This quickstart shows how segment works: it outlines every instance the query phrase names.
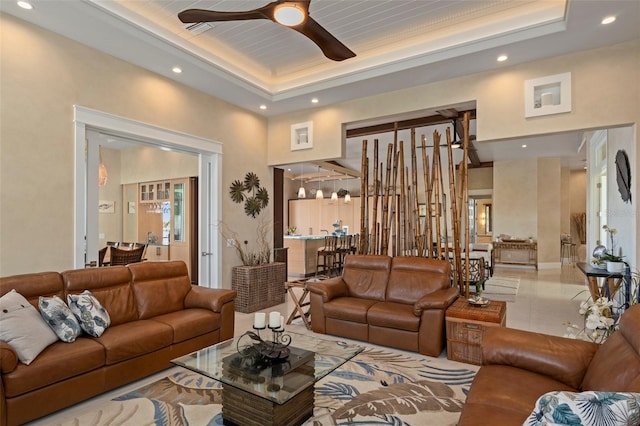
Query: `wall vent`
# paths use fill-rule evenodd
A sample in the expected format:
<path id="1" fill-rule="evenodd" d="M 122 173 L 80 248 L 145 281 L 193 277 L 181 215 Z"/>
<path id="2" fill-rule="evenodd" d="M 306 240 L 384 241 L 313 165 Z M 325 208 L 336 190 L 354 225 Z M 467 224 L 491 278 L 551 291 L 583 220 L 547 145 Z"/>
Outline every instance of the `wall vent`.
<path id="1" fill-rule="evenodd" d="M 196 23 L 192 23 L 185 25 L 185 29 L 192 33 L 192 34 L 197 35 L 209 30 L 213 28 L 213 27 L 214 26 L 207 22 L 200 22 Z"/>

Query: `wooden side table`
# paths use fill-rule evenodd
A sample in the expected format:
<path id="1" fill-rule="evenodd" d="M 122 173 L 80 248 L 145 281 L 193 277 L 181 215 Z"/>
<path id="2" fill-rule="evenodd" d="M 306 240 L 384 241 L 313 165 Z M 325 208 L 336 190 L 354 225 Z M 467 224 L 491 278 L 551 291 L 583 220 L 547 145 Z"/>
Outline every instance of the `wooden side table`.
<path id="1" fill-rule="evenodd" d="M 475 307 L 470 305 L 465 298 L 459 298 L 446 310 L 447 357 L 451 360 L 479 365 L 482 363 L 482 355 L 481 346 L 484 333 L 489 327 L 504 327 L 506 323 L 506 301 L 491 301 L 487 307 Z"/>

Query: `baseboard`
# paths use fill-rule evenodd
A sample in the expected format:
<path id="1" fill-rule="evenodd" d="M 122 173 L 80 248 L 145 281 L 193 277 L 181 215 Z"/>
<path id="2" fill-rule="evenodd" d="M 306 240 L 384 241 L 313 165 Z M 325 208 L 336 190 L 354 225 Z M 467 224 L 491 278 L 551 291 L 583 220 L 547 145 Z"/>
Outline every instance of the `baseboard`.
<path id="1" fill-rule="evenodd" d="M 538 269 L 551 269 L 560 268 L 562 265 L 562 263 L 558 262 L 547 262 L 543 263 L 538 263 Z"/>

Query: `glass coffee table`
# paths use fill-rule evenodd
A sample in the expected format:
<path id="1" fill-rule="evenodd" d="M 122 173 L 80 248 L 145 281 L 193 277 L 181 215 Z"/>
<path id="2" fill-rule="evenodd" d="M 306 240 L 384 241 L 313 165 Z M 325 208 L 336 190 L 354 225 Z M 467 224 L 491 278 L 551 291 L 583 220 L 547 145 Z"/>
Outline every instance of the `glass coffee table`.
<path id="1" fill-rule="evenodd" d="M 286 359 L 273 362 L 265 362 L 265 358 L 259 354 L 250 338 L 245 335 L 233 338 L 171 361 L 173 363 L 221 382 L 222 386 L 222 413 L 224 424 L 249 425 L 263 426 L 268 425 L 299 425 L 313 415 L 314 401 L 314 384 L 354 357 L 363 350 L 363 347 L 339 341 L 323 339 L 310 335 L 285 332 L 292 339 L 288 348 L 290 352 Z M 263 332 L 261 336 L 267 340 L 271 340 L 271 332 Z"/>

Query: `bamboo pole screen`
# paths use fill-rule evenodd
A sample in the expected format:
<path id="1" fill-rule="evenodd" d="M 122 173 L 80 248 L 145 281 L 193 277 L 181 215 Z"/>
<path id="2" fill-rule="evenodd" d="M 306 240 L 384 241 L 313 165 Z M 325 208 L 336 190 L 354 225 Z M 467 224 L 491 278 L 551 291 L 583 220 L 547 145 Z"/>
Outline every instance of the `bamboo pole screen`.
<path id="1" fill-rule="evenodd" d="M 443 175 L 443 161 L 440 154 L 441 136 L 436 130 L 432 135 L 433 149 L 428 152 L 427 137 L 422 134 L 420 146 L 416 142 L 415 128 L 411 130 L 410 163 L 405 166 L 403 141 L 398 141 L 397 127 L 394 131 L 394 141 L 387 146 L 386 164 L 380 163 L 378 153 L 380 148 L 378 140 L 374 140 L 372 165 L 369 158 L 367 139 L 362 141 L 361 220 L 358 252 L 362 254 L 384 254 L 394 256 L 417 256 L 449 260 L 452 264 L 453 282 L 464 296 L 469 297 L 469 267 L 467 262 L 462 262 L 462 254 L 469 251 L 469 220 L 468 175 L 467 160 L 455 165 L 450 128 L 446 129 L 446 158 L 447 164 L 444 168 L 448 176 Z M 470 113 L 463 114 L 463 133 L 461 140 L 464 160 L 468 159 Z M 448 185 L 448 196 L 444 190 Z M 369 181 L 370 172 L 373 182 Z"/>

